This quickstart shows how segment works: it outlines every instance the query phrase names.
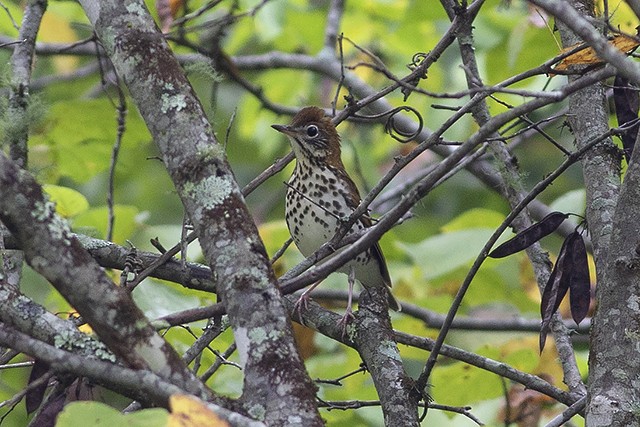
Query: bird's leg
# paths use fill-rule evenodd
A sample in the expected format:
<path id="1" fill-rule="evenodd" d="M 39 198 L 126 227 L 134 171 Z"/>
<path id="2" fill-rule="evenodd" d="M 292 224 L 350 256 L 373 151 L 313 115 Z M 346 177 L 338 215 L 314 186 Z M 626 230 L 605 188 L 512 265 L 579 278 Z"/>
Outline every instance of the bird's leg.
<path id="1" fill-rule="evenodd" d="M 302 314 L 304 310 L 308 309 L 308 302 L 310 298 L 309 294 L 322 282 L 318 281 L 305 290 L 300 296 L 294 305 L 294 312 L 297 313 L 299 321 L 303 324 Z"/>
<path id="2" fill-rule="evenodd" d="M 351 265 L 348 277 L 348 298 L 346 311 L 338 323 L 342 328 L 342 335 L 344 336 L 346 333 L 346 328 L 350 320 L 354 319 L 354 317 L 352 309 L 353 291 L 355 280 L 355 266 Z"/>

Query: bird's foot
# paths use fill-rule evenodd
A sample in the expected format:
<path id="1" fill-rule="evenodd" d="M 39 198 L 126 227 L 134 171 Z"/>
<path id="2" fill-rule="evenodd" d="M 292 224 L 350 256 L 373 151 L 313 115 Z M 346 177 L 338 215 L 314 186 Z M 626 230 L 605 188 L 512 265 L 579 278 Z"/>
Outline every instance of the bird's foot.
<path id="1" fill-rule="evenodd" d="M 304 324 L 302 314 L 308 309 L 308 305 L 310 297 L 307 291 L 304 291 L 301 295 L 296 302 L 293 309 L 296 314 L 297 314 L 298 320 L 301 324 Z"/>
<path id="2" fill-rule="evenodd" d="M 301 294 L 299 298 L 294 305 L 294 312 L 297 314 L 299 322 L 302 324 L 304 324 L 302 317 L 303 312 L 308 309 L 308 305 L 310 298 L 310 292 L 314 290 L 320 283 L 320 280 L 312 285 Z"/>
<path id="3" fill-rule="evenodd" d="M 347 334 L 347 328 L 350 322 L 356 319 L 355 318 L 351 306 L 349 305 L 345 313 L 340 319 L 337 323 L 337 325 L 341 328 L 342 332 L 342 337 L 344 338 Z"/>

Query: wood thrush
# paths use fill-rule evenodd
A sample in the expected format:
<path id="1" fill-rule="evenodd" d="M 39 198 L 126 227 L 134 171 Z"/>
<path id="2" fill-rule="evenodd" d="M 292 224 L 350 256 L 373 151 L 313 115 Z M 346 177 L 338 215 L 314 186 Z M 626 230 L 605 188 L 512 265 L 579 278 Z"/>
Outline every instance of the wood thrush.
<path id="1" fill-rule="evenodd" d="M 286 196 L 286 221 L 291 235 L 301 253 L 307 257 L 332 238 L 338 230 L 343 220 L 347 219 L 357 207 L 361 200 L 357 187 L 346 171 L 341 159 L 340 137 L 335 127 L 322 109 L 315 107 L 306 107 L 296 114 L 289 125 L 272 125 L 273 128 L 287 135 L 296 158 L 296 166 L 288 182 Z M 366 288 L 381 287 L 388 291 L 390 309 L 399 310 L 400 306 L 390 292 L 391 282 L 386 263 L 379 245 L 377 243 L 343 266 L 339 271 L 348 274 L 350 288 L 348 314 L 350 314 L 352 284 L 354 278 Z M 371 226 L 371 220 L 363 215 L 355 223 L 350 232 L 360 230 Z"/>

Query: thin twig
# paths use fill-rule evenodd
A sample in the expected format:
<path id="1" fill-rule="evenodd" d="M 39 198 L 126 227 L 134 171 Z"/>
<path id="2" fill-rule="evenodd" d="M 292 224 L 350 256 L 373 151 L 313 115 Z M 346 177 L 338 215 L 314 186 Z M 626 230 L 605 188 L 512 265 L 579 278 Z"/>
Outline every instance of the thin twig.
<path id="1" fill-rule="evenodd" d="M 116 139 L 112 148 L 109 172 L 107 198 L 108 220 L 107 225 L 106 240 L 110 241 L 113 240 L 114 225 L 115 221 L 114 200 L 115 174 L 116 167 L 123 136 L 126 129 L 126 123 L 127 107 L 126 98 L 123 90 L 119 82 L 115 86 L 118 94 L 117 117 L 117 130 Z"/>
<path id="2" fill-rule="evenodd" d="M 564 425 L 574 416 L 582 412 L 586 406 L 587 400 L 586 396 L 584 396 L 570 406 L 564 411 L 546 424 L 545 427 L 560 427 Z"/>

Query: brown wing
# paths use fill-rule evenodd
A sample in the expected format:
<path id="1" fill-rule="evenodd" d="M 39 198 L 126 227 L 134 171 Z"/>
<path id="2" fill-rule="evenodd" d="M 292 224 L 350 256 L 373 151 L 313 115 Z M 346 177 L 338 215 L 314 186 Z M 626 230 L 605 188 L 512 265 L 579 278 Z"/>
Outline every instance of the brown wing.
<path id="1" fill-rule="evenodd" d="M 361 198 L 357 187 L 353 181 L 345 171 L 344 167 L 340 168 L 332 167 L 333 172 L 342 179 L 346 185 L 348 192 L 344 195 L 350 208 L 355 210 L 361 202 Z M 384 256 L 378 243 L 376 242 L 370 249 L 372 255 L 378 262 L 379 269 L 385 283 L 388 287 L 392 286 L 391 280 Z M 363 214 L 359 219 L 366 229 L 372 226 L 371 218 Z"/>

